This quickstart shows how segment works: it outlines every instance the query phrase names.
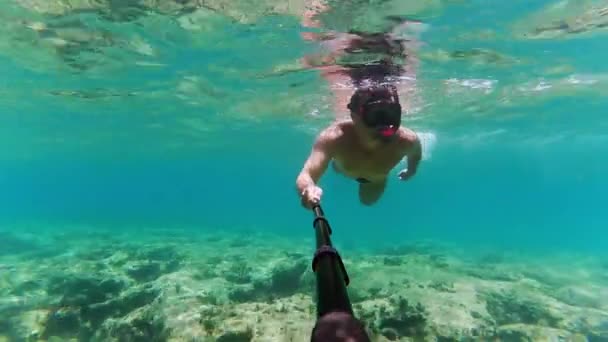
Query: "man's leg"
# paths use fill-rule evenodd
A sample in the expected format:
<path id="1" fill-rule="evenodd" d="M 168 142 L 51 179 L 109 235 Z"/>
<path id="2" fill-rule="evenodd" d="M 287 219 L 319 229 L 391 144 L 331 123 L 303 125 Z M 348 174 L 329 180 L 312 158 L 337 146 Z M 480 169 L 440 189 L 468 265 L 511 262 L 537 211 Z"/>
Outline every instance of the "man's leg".
<path id="1" fill-rule="evenodd" d="M 362 204 L 367 205 L 372 205 L 377 202 L 382 195 L 385 189 L 386 185 L 386 180 L 379 182 L 363 183 L 359 185 L 359 197 Z"/>

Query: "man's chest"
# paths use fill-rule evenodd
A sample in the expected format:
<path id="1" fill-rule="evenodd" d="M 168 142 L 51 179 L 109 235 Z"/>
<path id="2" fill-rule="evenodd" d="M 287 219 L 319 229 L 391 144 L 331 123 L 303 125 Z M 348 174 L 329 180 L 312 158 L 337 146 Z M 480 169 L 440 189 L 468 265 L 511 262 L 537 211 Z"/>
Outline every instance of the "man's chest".
<path id="1" fill-rule="evenodd" d="M 343 169 L 348 172 L 356 173 L 361 175 L 365 174 L 369 175 L 382 174 L 386 174 L 396 166 L 404 158 L 404 153 L 396 150 L 397 149 L 391 149 L 389 150 L 371 152 L 355 150 L 346 150 L 342 151 L 335 158 Z"/>

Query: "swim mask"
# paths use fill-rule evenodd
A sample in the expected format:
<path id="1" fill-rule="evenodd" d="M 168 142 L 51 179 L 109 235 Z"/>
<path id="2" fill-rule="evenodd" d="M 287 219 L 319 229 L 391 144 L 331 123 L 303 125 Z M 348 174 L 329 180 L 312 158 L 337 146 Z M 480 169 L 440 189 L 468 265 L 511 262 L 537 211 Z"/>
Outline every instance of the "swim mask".
<path id="1" fill-rule="evenodd" d="M 361 113 L 363 122 L 369 127 L 375 129 L 382 138 L 389 138 L 397 133 L 401 123 L 401 107 L 399 103 L 383 100 L 377 100 L 379 101 L 368 102 L 363 105 Z"/>

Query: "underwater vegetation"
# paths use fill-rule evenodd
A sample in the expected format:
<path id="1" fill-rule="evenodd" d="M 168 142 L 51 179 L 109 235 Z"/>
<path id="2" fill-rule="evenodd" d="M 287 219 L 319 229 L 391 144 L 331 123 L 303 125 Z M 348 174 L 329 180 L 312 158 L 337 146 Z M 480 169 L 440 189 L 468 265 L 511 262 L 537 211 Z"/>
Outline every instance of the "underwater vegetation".
<path id="1" fill-rule="evenodd" d="M 41 255 L 5 253 L 0 258 L 2 273 L 0 280 L 0 341 L 42 340 L 55 341 L 307 341 L 315 319 L 315 278 L 311 270 L 308 244 L 294 244 L 274 236 L 258 235 L 245 239 L 237 235 L 199 235 L 187 238 L 175 233 L 152 233 L 149 238 L 135 238 L 127 230 L 120 234 L 99 234 L 95 242 L 86 236 L 63 234 L 61 251 Z M 379 249 L 373 252 L 350 255 L 344 259 L 352 282 L 348 290 L 355 311 L 376 341 L 403 341 L 435 338 L 442 341 L 474 340 L 482 337 L 529 341 L 543 339 L 600 340 L 608 338 L 608 283 L 600 277 L 590 278 L 589 274 L 602 274 L 603 263 L 585 261 L 586 272 L 562 272 L 563 265 L 554 259 L 526 264 L 505 254 L 484 255 L 473 261 L 465 261 L 449 249 L 428 241 Z M 10 235 L 23 245 L 37 246 L 57 238 L 49 234 L 36 240 Z"/>

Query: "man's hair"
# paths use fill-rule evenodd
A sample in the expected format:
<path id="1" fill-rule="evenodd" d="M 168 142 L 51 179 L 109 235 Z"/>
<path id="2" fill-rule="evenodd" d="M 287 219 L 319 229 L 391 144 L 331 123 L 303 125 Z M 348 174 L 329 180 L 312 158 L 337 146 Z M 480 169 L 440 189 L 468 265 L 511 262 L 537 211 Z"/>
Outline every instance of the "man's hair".
<path id="1" fill-rule="evenodd" d="M 399 104 L 399 98 L 397 90 L 395 86 L 391 84 L 374 84 L 368 86 L 357 88 L 353 95 L 351 97 L 350 102 L 346 107 L 353 112 L 358 112 L 361 108 L 361 107 L 367 103 L 380 100 L 386 100 L 386 101 Z"/>
<path id="2" fill-rule="evenodd" d="M 311 338 L 311 342 L 371 342 L 362 323 L 350 314 L 342 312 L 332 312 L 325 315 L 318 320 L 312 332 Z"/>

